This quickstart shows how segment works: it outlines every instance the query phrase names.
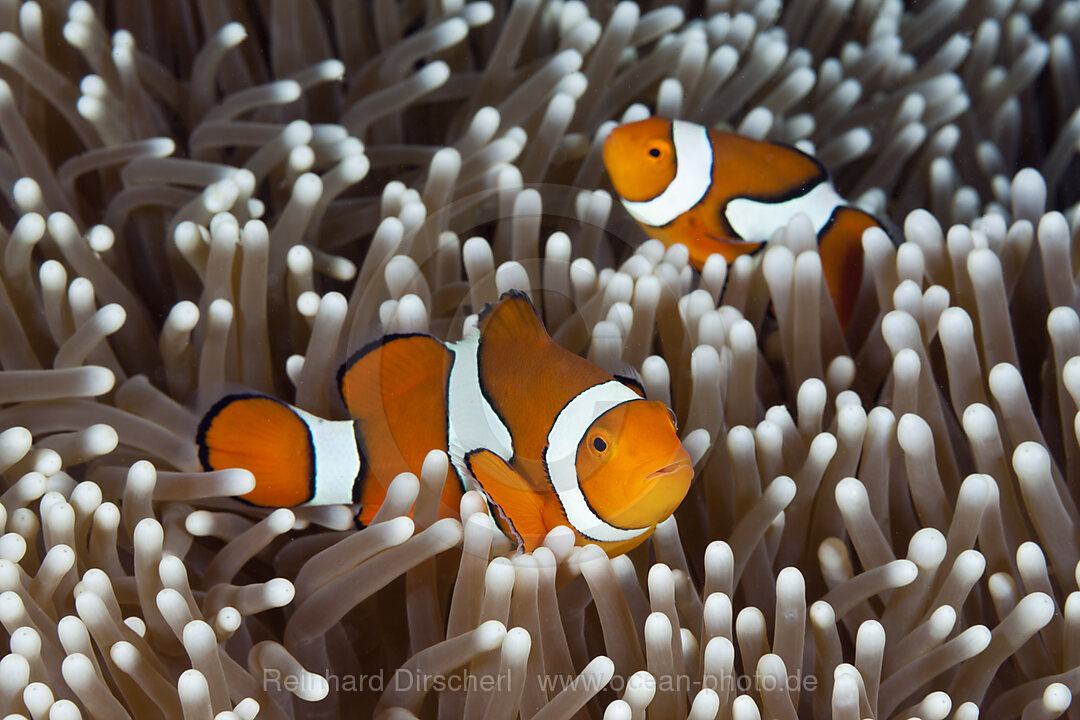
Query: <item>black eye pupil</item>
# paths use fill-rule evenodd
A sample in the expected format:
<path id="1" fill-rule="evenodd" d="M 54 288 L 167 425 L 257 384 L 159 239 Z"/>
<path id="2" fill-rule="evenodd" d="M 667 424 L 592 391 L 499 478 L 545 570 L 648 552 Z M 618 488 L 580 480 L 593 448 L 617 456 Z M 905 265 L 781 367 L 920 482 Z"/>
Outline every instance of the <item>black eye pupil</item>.
<path id="1" fill-rule="evenodd" d="M 601 438 L 598 437 L 593 439 L 593 446 L 596 451 L 601 452 L 605 451 L 607 448 L 607 443 Z"/>
<path id="2" fill-rule="evenodd" d="M 657 148 L 651 148 L 649 151 L 650 156 L 655 157 L 660 157 L 661 153 L 659 149 Z"/>

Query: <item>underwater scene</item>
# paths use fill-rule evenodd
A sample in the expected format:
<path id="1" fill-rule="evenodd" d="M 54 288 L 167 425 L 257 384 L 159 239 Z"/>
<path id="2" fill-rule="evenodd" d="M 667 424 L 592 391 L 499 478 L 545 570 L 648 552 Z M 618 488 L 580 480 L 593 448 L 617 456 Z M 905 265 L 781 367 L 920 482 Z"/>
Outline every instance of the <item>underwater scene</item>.
<path id="1" fill-rule="evenodd" d="M 326 719 L 653 720 L 1080 718 L 1070 701 L 1080 688 L 1080 322 L 1080 0 L 0 0 L 0 626 L 0 718 L 14 720 L 256 720 Z"/>

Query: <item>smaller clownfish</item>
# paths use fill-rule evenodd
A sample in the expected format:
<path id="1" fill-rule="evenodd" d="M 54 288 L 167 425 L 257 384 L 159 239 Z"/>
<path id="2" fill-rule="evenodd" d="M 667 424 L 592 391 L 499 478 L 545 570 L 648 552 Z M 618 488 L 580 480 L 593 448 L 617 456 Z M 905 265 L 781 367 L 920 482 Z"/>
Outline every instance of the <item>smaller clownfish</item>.
<path id="1" fill-rule="evenodd" d="M 842 326 L 846 332 L 861 285 L 863 268 L 862 231 L 882 225 L 870 215 L 847 204 L 834 188 L 824 167 L 815 158 L 790 146 L 753 139 L 680 120 L 671 121 L 654 117 L 616 127 L 606 139 L 603 151 L 604 162 L 613 185 L 625 208 L 648 234 L 670 246 L 679 242 L 689 247 L 691 263 L 700 270 L 709 256 L 719 252 L 729 263 L 738 256 L 757 251 L 799 212 L 809 217 L 817 233 L 824 277 Z"/>
<path id="2" fill-rule="evenodd" d="M 597 543 L 613 556 L 640 544 L 683 501 L 694 473 L 689 456 L 678 438 L 672 414 L 663 403 L 648 400 L 635 382 L 620 380 L 550 339 L 527 295 L 513 290 L 479 314 L 479 330 L 452 344 L 421 334 L 390 335 L 359 350 L 338 372 L 338 388 L 352 420 L 328 421 L 264 395 L 230 395 L 217 402 L 202 419 L 196 440 L 204 469 L 244 468 L 255 474 L 256 488 L 240 498 L 258 506 L 360 504 L 360 523 L 369 524 L 385 497 L 389 482 L 402 471 L 419 474 L 426 455 L 432 448 L 446 451 L 451 461 L 441 498 L 440 516 L 456 516 L 463 491 L 479 490 L 486 499 L 493 519 L 520 550 L 533 551 L 556 526 L 570 526 L 579 545 Z"/>

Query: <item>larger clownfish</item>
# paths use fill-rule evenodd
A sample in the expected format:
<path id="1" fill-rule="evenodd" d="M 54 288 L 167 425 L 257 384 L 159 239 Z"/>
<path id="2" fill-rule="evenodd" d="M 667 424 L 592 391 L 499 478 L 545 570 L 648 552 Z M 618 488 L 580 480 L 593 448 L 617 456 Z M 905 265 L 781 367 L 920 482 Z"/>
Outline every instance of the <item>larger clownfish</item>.
<path id="1" fill-rule="evenodd" d="M 556 344 L 548 335 L 527 295 L 512 290 L 480 314 L 479 330 L 452 344 L 421 334 L 387 336 L 358 351 L 338 371 L 339 390 L 352 420 L 325 420 L 265 395 L 233 395 L 223 398 L 203 417 L 196 440 L 204 469 L 243 468 L 255 474 L 256 488 L 241 498 L 262 507 L 360 503 L 359 522 L 368 525 L 384 499 L 389 482 L 401 472 L 419 473 L 426 454 L 436 448 L 446 451 L 451 461 L 441 500 L 440 516 L 456 516 L 462 491 L 475 488 L 484 495 L 497 525 L 523 550 L 533 551 L 551 529 L 564 524 L 575 532 L 578 544 L 597 543 L 614 556 L 642 542 L 683 500 L 693 475 L 690 458 L 677 436 L 672 416 L 663 403 L 644 399 L 643 392 Z"/>
<path id="2" fill-rule="evenodd" d="M 653 117 L 616 127 L 607 138 L 603 150 L 604 162 L 613 185 L 627 211 L 648 234 L 669 246 L 680 242 L 688 247 L 692 264 L 700 270 L 709 256 L 719 252 L 729 263 L 738 256 L 757 251 L 798 213 L 807 214 L 817 233 L 824 277 L 843 329 L 847 329 L 861 285 L 863 265 L 862 234 L 869 227 L 882 227 L 871 215 L 847 204 L 834 188 L 824 167 L 815 158 L 790 146 L 757 140 L 683 121 Z"/>

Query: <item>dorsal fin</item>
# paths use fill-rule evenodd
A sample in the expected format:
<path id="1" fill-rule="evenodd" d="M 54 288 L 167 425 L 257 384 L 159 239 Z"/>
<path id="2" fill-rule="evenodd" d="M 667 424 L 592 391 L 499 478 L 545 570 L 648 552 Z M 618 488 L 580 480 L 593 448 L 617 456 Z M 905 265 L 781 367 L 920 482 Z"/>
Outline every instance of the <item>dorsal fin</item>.
<path id="1" fill-rule="evenodd" d="M 536 310 L 528 296 L 520 290 L 509 290 L 501 296 L 496 304 L 487 304 L 479 316 L 478 324 L 481 334 L 486 338 L 506 340 L 519 343 L 523 342 L 545 340 L 549 337 Z"/>
<path id="2" fill-rule="evenodd" d="M 392 396 L 407 396 L 423 398 L 426 394 L 437 398 L 443 396 L 445 379 L 451 360 L 451 353 L 443 344 L 431 336 L 422 334 L 398 334 L 385 336 L 369 344 L 357 352 L 339 369 L 338 378 L 339 391 L 351 416 L 356 419 L 382 414 L 384 407 L 383 393 Z"/>

